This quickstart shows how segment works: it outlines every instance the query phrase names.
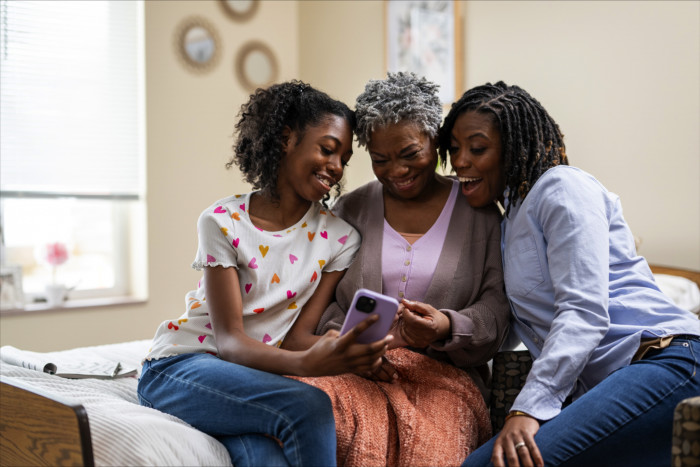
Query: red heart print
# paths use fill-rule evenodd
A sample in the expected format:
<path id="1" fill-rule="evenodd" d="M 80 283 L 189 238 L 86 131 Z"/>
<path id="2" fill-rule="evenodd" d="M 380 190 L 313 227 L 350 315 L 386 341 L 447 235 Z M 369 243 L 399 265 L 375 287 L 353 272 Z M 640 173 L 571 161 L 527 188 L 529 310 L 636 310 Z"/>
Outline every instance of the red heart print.
<path id="1" fill-rule="evenodd" d="M 250 289 L 251 291 L 252 283 L 248 283 L 246 284 L 245 285 L 245 289 L 246 293 L 249 293 Z"/>
<path id="2" fill-rule="evenodd" d="M 262 341 L 263 343 L 267 343 L 271 341 L 272 339 L 270 335 L 266 333 L 263 338 Z"/>
<path id="3" fill-rule="evenodd" d="M 245 211 L 245 203 L 240 205 L 239 204 L 239 208 L 243 211 Z"/>
<path id="4" fill-rule="evenodd" d="M 324 231 L 320 232 L 321 237 L 324 237 L 322 238 L 326 239 L 328 238 L 327 231 Z"/>
<path id="5" fill-rule="evenodd" d="M 237 248 L 238 248 L 240 240 L 241 239 L 237 238 L 232 241 L 232 245 Z"/>
<path id="6" fill-rule="evenodd" d="M 264 308 L 258 308 L 253 310 L 254 312 L 254 313 L 258 314 L 263 312 L 264 310 Z"/>
<path id="7" fill-rule="evenodd" d="M 292 293 L 291 290 L 287 290 L 287 298 L 290 299 L 295 297 L 297 293 L 296 292 Z"/>
<path id="8" fill-rule="evenodd" d="M 310 282 L 315 282 L 313 281 L 317 280 L 317 276 L 318 277 L 316 272 L 314 270 L 314 272 L 311 278 Z"/>
<path id="9" fill-rule="evenodd" d="M 206 328 L 211 329 L 212 329 L 212 327 L 211 323 L 207 323 L 205 326 Z"/>
<path id="10" fill-rule="evenodd" d="M 217 262 L 216 261 L 216 259 L 212 256 L 208 254 L 207 255 L 207 263 Z"/>
<path id="11" fill-rule="evenodd" d="M 222 206 L 218 206 L 214 211 L 216 213 L 225 213 L 226 211 Z"/>
<path id="12" fill-rule="evenodd" d="M 179 328 L 178 326 L 171 322 L 169 322 L 168 327 L 168 329 L 173 329 L 177 331 Z"/>
<path id="13" fill-rule="evenodd" d="M 204 339 L 205 341 L 206 335 L 201 335 L 197 337 L 199 338 L 198 339 L 200 343 L 203 343 Z"/>

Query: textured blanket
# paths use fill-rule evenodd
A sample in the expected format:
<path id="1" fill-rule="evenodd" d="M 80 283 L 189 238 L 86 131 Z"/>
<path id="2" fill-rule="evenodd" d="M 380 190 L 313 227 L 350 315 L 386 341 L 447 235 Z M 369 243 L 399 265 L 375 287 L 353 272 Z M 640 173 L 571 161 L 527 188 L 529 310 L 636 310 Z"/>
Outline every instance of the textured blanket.
<path id="1" fill-rule="evenodd" d="M 491 437 L 491 426 L 487 407 L 477 386 L 465 372 L 447 364 L 405 349 L 393 349 L 385 356 L 398 372 L 400 378 L 392 383 L 376 382 L 351 374 L 330 377 L 296 378 L 325 391 L 331 398 L 335 417 L 338 444 L 337 457 L 339 466 L 409 466 L 413 467 L 460 465 L 468 454 Z"/>

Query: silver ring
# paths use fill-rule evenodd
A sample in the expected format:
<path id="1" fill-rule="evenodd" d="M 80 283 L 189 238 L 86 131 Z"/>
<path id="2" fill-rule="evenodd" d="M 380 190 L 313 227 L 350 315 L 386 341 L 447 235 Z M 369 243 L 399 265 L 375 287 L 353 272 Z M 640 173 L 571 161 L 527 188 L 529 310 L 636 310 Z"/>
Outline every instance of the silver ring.
<path id="1" fill-rule="evenodd" d="M 525 442 L 520 442 L 516 444 L 515 443 L 514 448 L 517 450 L 522 447 L 527 447 Z"/>

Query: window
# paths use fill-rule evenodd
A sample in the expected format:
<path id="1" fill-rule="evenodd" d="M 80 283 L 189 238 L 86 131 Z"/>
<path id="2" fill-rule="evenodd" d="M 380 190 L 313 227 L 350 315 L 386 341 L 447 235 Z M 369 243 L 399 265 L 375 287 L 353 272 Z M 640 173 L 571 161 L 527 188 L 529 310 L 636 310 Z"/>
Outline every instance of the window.
<path id="1" fill-rule="evenodd" d="M 4 265 L 21 265 L 26 302 L 41 301 L 46 285 L 54 281 L 53 270 L 43 263 L 40 252 L 47 243 L 62 242 L 69 248 L 69 260 L 55 269 L 56 280 L 71 289 L 70 299 L 130 295 L 140 292 L 133 282 L 132 270 L 145 268 L 142 251 L 145 234 L 143 197 L 144 129 L 142 1 L 24 1 L 0 0 L 0 224 L 3 243 L 2 261 Z"/>

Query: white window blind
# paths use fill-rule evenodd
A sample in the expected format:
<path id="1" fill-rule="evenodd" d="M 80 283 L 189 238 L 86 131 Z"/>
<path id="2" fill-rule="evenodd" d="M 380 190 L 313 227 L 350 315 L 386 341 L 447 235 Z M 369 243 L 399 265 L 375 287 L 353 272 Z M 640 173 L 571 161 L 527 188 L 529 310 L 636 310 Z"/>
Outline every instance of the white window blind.
<path id="1" fill-rule="evenodd" d="M 142 3 L 137 1 L 30 1 L 0 0 L 0 189 L 3 197 L 68 195 L 77 197 L 138 198 L 142 191 L 143 142 L 141 15 Z"/>

